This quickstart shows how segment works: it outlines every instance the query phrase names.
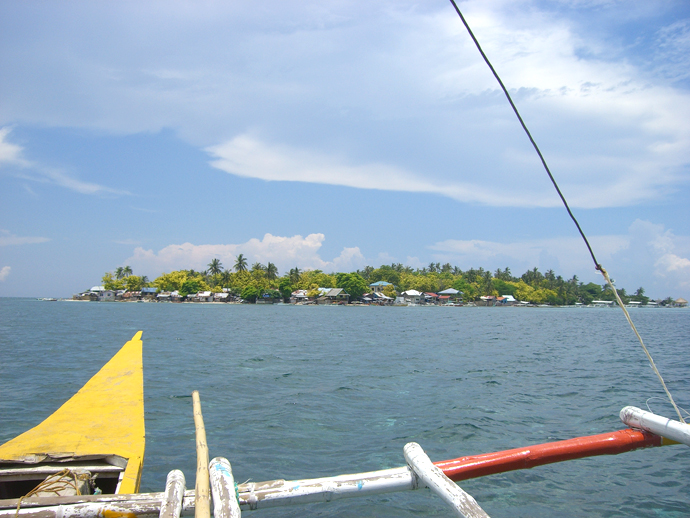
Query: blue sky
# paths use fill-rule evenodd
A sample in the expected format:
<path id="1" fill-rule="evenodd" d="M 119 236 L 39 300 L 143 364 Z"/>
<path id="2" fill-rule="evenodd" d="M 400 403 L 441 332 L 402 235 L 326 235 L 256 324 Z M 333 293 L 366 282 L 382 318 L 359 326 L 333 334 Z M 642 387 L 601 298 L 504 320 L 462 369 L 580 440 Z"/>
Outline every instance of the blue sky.
<path id="1" fill-rule="evenodd" d="M 102 274 L 124 264 L 151 278 L 180 267 L 201 270 L 216 256 L 228 268 L 240 252 L 252 261 L 275 262 L 281 273 L 293 267 L 345 271 L 399 261 L 417 268 L 437 261 L 465 268 L 510 268 L 515 275 L 534 267 L 603 283 L 500 90 L 447 1 L 315 2 L 0 2 L 0 296 L 67 296 L 100 283 Z M 680 1 L 532 0 L 469 1 L 458 4 L 509 89 L 602 263 L 620 286 L 632 292 L 642 285 L 650 297 L 690 297 L 690 3 Z"/>

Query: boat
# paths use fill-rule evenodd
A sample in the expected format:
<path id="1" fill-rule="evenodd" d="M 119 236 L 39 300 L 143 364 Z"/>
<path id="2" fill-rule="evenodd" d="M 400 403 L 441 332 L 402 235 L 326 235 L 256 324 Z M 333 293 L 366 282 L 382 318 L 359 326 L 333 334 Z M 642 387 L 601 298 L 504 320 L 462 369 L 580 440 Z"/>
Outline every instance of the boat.
<path id="1" fill-rule="evenodd" d="M 235 483 L 230 462 L 224 456 L 208 461 L 208 448 L 198 392 L 192 394 L 197 450 L 196 489 L 187 491 L 183 473 L 175 469 L 169 472 L 165 492 L 137 494 L 143 463 L 145 440 L 143 396 L 142 335 L 140 330 L 83 388 L 42 423 L 0 447 L 0 518 L 177 518 L 194 514 L 199 518 L 209 517 L 211 497 L 215 518 L 238 518 L 242 511 L 333 500 L 377 494 L 430 488 L 463 516 L 482 517 L 487 516 L 476 501 L 455 483 L 463 480 L 597 455 L 614 455 L 639 449 L 682 443 L 690 446 L 690 426 L 632 407 L 621 409 L 620 418 L 629 428 L 612 432 L 501 451 L 432 462 L 420 446 L 413 442 L 406 444 L 401 454 L 401 467 L 312 479 Z M 55 491 L 55 476 L 59 485 L 68 492 Z"/>
<path id="2" fill-rule="evenodd" d="M 34 495 L 55 496 L 74 494 L 135 494 L 139 489 L 145 449 L 145 436 L 143 391 L 142 332 L 139 331 L 72 397 L 40 424 L 0 446 L 0 499 L 15 499 L 25 496 L 42 484 L 45 491 L 37 491 Z M 70 487 L 56 492 L 49 489 L 51 483 Z"/>

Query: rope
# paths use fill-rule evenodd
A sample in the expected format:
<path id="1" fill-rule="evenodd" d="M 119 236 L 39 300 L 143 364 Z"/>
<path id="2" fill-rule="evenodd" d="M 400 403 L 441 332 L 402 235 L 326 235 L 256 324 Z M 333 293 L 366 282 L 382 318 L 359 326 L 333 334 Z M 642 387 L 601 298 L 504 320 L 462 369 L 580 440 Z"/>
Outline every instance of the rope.
<path id="1" fill-rule="evenodd" d="M 49 476 L 43 481 L 25 495 L 19 498 L 14 518 L 18 517 L 23 499 L 30 497 L 40 492 L 46 492 L 53 493 L 59 497 L 59 492 L 69 488 L 73 488 L 78 496 L 82 494 L 79 488 L 79 481 L 89 480 L 91 476 L 87 473 L 83 473 L 79 474 L 67 468 Z M 66 477 L 72 476 L 71 480 Z"/>
<path id="2" fill-rule="evenodd" d="M 611 288 L 619 305 L 623 311 L 628 322 L 638 339 L 650 363 L 652 369 L 659 379 L 665 392 L 677 414 L 681 423 L 686 423 L 670 392 L 667 387 L 662 376 L 656 366 L 651 355 L 645 345 L 641 336 L 637 330 L 628 312 L 620 298 L 617 291 L 605 269 L 601 266 L 600 270 L 606 281 Z"/>
<path id="3" fill-rule="evenodd" d="M 503 91 L 507 99 L 522 127 L 538 155 L 544 168 L 557 192 L 571 219 L 574 223 L 586 246 L 595 265 L 595 269 L 602 273 L 607 282 L 610 286 L 633 331 L 637 337 L 648 359 L 653 370 L 659 379 L 671 403 L 678 415 L 680 422 L 685 423 L 683 418 L 652 358 L 617 292 L 604 268 L 597 260 L 590 244 L 568 204 L 548 166 L 545 159 L 523 120 L 507 89 L 490 62 L 454 0 L 450 1 L 481 55 L 487 65 Z"/>

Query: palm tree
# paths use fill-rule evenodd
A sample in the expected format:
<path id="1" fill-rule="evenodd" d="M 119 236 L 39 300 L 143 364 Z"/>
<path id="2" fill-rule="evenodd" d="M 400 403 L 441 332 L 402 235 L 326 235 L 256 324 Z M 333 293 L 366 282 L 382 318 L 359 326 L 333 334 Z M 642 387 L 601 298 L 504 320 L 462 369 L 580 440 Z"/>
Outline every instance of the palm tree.
<path id="1" fill-rule="evenodd" d="M 269 280 L 272 280 L 278 277 L 278 270 L 276 266 L 276 265 L 271 262 L 268 262 L 268 264 L 265 269 L 266 275 Z"/>
<path id="2" fill-rule="evenodd" d="M 215 258 L 207 265 L 208 267 L 208 271 L 210 275 L 215 275 L 221 273 L 223 269 L 222 265 L 219 259 Z"/>
<path id="3" fill-rule="evenodd" d="M 265 272 L 266 270 L 266 266 L 265 266 L 259 262 L 255 262 L 252 266 L 251 270 L 253 273 L 260 272 Z"/>
<path id="4" fill-rule="evenodd" d="M 124 276 L 123 269 L 124 271 L 123 267 L 117 267 L 115 271 L 115 276 L 118 280 L 123 278 Z"/>
<path id="5" fill-rule="evenodd" d="M 133 274 L 132 268 L 129 266 L 125 266 L 122 270 L 123 276 L 126 277 L 127 277 Z"/>
<path id="6" fill-rule="evenodd" d="M 236 261 L 234 267 L 235 271 L 240 272 L 246 272 L 247 270 L 247 259 L 242 255 L 244 254 L 240 254 L 236 257 Z"/>
<path id="7" fill-rule="evenodd" d="M 296 267 L 295 268 L 290 270 L 289 274 L 290 280 L 293 284 L 297 284 L 299 282 L 301 273 L 302 273 L 300 269 Z"/>

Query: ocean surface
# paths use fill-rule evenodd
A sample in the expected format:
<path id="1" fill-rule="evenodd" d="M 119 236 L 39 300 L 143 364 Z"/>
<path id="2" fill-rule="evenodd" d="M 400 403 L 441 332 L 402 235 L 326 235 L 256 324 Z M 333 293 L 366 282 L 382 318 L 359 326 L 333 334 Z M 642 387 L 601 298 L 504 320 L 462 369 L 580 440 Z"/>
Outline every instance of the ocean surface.
<path id="1" fill-rule="evenodd" d="M 186 474 L 188 488 L 194 486 L 196 457 L 191 392 L 199 389 L 211 456 L 228 457 L 237 481 L 309 478 L 404 466 L 403 446 L 412 440 L 420 444 L 434 461 L 623 429 L 617 413 L 630 404 L 674 417 L 658 382 L 619 309 L 604 308 L 528 308 L 336 307 L 74 302 L 0 298 L 0 444 L 42 421 L 82 386 L 137 330 L 143 330 L 147 444 L 141 491 L 163 491 L 167 471 L 178 467 Z M 460 483 L 492 517 L 681 517 L 690 516 L 690 448 L 672 445 L 613 456 L 584 459 L 465 481 Z M 679 405 L 690 409 L 690 309 L 631 309 L 631 313 Z M 255 517 L 367 517 L 452 516 L 448 508 L 428 489 L 244 513 Z"/>

